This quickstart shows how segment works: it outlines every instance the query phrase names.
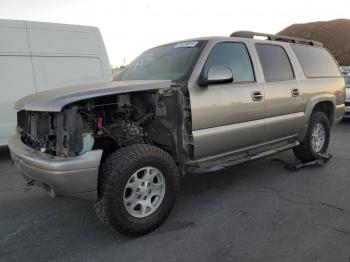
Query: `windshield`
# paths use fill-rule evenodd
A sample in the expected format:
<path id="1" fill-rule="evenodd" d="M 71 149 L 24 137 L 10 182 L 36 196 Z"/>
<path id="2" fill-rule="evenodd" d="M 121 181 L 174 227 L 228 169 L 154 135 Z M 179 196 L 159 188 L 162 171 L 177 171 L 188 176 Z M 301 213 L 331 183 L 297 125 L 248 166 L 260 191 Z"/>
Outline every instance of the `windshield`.
<path id="1" fill-rule="evenodd" d="M 117 80 L 171 80 L 175 82 L 187 80 L 200 53 L 204 44 L 204 41 L 192 41 L 190 42 L 183 42 L 157 47 L 146 51 L 134 60 L 117 78 Z"/>

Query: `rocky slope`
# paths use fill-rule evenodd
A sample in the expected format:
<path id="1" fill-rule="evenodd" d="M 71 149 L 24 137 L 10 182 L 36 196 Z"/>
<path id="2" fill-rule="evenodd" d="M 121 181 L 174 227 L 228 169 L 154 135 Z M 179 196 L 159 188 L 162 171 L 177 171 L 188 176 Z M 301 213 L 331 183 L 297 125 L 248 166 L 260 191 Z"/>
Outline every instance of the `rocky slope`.
<path id="1" fill-rule="evenodd" d="M 287 36 L 297 37 L 316 40 L 322 42 L 327 49 L 331 51 L 338 61 L 340 65 L 346 66 L 350 65 L 350 19 L 338 19 L 336 20 L 315 22 L 300 24 L 294 24 L 277 33 L 279 34 Z"/>

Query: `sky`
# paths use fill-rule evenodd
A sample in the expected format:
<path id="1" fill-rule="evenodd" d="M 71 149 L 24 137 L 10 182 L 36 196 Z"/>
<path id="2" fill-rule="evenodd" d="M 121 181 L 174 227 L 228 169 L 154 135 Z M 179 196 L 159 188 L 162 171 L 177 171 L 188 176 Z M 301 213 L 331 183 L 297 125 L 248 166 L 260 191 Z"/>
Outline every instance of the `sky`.
<path id="1" fill-rule="evenodd" d="M 204 36 L 229 36 L 233 31 L 244 30 L 272 33 L 276 33 L 291 24 L 318 21 L 322 21 L 340 18 L 350 19 L 350 0 L 338 0 L 334 1 L 326 0 L 292 0 L 287 1 L 281 0 L 277 1 L 267 0 L 254 1 L 250 0 L 217 0 L 213 1 L 177 0 L 168 1 L 164 0 L 61 0 L 0 0 L 0 19 L 13 19 L 97 26 L 100 30 L 106 46 L 110 62 L 114 67 L 129 63 L 146 49 L 169 42 L 190 38 Z"/>

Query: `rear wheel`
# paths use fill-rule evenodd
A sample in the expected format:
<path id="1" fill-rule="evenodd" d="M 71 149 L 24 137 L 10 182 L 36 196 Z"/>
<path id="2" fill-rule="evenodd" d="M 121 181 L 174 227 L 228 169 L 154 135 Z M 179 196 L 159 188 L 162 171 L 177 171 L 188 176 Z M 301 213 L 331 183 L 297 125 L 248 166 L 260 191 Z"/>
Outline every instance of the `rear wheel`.
<path id="1" fill-rule="evenodd" d="M 298 147 L 294 148 L 294 153 L 298 159 L 299 159 L 303 162 L 309 162 L 314 160 L 317 158 L 317 154 L 321 154 L 326 152 L 328 148 L 330 137 L 330 123 L 328 118 L 326 114 L 318 111 L 314 111 L 311 115 L 307 132 L 303 140 Z"/>
<path id="2" fill-rule="evenodd" d="M 144 234 L 153 230 L 163 222 L 169 214 L 175 201 L 176 195 L 179 189 L 179 177 L 176 166 L 170 155 L 161 149 L 154 146 L 146 145 L 133 145 L 121 149 L 110 155 L 102 165 L 100 172 L 101 179 L 100 198 L 95 204 L 95 209 L 98 216 L 102 221 L 106 223 L 114 230 L 126 235 L 139 235 Z"/>

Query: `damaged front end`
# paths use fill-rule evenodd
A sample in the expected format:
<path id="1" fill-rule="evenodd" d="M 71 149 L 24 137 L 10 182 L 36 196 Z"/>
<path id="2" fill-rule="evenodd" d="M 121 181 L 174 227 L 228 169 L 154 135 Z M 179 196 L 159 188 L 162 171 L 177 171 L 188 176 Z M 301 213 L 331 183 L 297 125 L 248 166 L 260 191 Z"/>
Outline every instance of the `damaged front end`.
<path id="1" fill-rule="evenodd" d="M 23 143 L 32 148 L 41 152 L 60 157 L 76 156 L 78 152 L 82 150 L 82 139 L 80 139 L 83 123 L 82 119 L 77 111 L 77 107 L 73 107 L 58 113 L 54 112 L 45 112 L 19 111 L 17 114 L 18 123 L 17 124 L 17 130 L 21 135 L 21 139 Z"/>
<path id="2" fill-rule="evenodd" d="M 49 112 L 22 110 L 18 112 L 18 131 L 9 144 L 12 157 L 16 165 L 27 180 L 32 180 L 36 183 L 43 185 L 52 196 L 67 195 L 94 195 L 98 194 L 99 168 L 104 159 L 120 148 L 135 144 L 150 144 L 161 148 L 169 153 L 178 165 L 180 172 L 186 162 L 190 160 L 193 154 L 193 145 L 191 133 L 191 119 L 189 99 L 178 87 L 160 89 L 95 97 L 78 101 L 64 106 L 60 112 Z"/>
<path id="3" fill-rule="evenodd" d="M 186 105 L 186 98 L 178 87 L 160 90 L 113 95 L 80 101 L 64 107 L 61 112 L 18 111 L 18 131 L 21 135 L 22 142 L 28 146 L 40 152 L 63 158 L 78 156 L 95 149 L 102 149 L 105 157 L 119 148 L 134 144 L 140 144 L 144 143 L 159 146 L 171 154 L 177 162 L 183 162 L 186 157 L 192 154 L 192 144 L 190 131 L 190 122 L 189 105 Z"/>

